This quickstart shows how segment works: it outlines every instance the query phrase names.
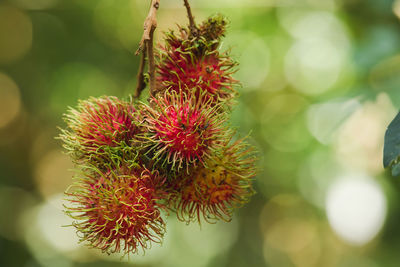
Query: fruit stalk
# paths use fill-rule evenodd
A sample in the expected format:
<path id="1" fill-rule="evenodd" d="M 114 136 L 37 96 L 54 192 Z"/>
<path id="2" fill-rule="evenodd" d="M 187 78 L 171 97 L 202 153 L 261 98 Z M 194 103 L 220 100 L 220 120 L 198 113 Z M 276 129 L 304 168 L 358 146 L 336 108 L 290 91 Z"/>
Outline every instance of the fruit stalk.
<path id="1" fill-rule="evenodd" d="M 144 58 L 146 50 L 148 57 L 149 68 L 149 72 L 150 82 L 149 80 L 150 88 L 150 94 L 153 95 L 155 90 L 155 69 L 154 54 L 153 39 L 154 31 L 157 26 L 157 21 L 156 14 L 160 4 L 160 0 L 152 0 L 150 9 L 148 15 L 145 20 L 144 25 L 144 30 L 142 38 L 139 44 L 139 47 L 135 54 L 138 55 L 142 52 L 142 55 Z M 143 74 L 140 74 L 144 68 L 139 68 L 139 72 L 138 77 L 142 77 Z M 143 85 L 138 85 L 139 90 Z M 137 82 L 142 83 L 142 79 Z M 137 93 L 140 95 L 140 92 Z"/>

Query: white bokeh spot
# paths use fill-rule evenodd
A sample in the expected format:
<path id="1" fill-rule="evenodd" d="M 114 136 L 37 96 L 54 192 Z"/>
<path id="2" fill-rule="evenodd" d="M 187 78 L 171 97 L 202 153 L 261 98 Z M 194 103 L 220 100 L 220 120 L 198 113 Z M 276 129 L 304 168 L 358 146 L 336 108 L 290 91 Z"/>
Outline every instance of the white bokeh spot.
<path id="1" fill-rule="evenodd" d="M 328 191 L 326 201 L 326 210 L 329 223 L 337 235 L 346 242 L 353 245 L 360 246 L 364 245 L 371 241 L 378 233 L 383 226 L 387 210 L 387 205 L 384 193 L 380 185 L 375 181 L 371 177 L 357 174 L 351 174 L 343 177 L 332 184 Z"/>

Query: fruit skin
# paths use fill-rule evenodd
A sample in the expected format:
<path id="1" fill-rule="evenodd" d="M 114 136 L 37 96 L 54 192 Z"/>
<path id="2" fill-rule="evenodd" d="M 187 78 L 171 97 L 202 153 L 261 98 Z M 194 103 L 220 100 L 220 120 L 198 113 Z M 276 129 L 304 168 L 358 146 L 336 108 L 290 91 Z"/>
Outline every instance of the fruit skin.
<path id="1" fill-rule="evenodd" d="M 217 151 L 222 150 L 226 139 L 229 135 L 230 131 L 225 125 L 227 119 L 225 113 L 220 111 L 221 106 L 212 104 L 210 99 L 205 99 L 202 93 L 198 98 L 194 94 L 178 93 L 174 92 L 169 93 L 165 92 L 163 96 L 153 97 L 148 105 L 142 105 L 144 126 L 147 131 L 143 138 L 146 153 L 154 162 L 159 169 L 168 169 L 173 172 L 186 168 L 186 173 L 191 168 L 203 163 L 212 155 Z"/>
<path id="2" fill-rule="evenodd" d="M 122 165 L 105 171 L 100 170 L 94 167 L 85 169 L 66 194 L 71 205 L 65 207 L 68 215 L 75 220 L 72 225 L 76 228 L 81 240 L 89 246 L 98 248 L 107 253 L 122 252 L 126 254 L 137 252 L 140 247 L 144 250 L 148 247 L 150 242 L 161 243 L 165 230 L 165 224 L 161 216 L 160 210 L 165 209 L 160 200 L 165 197 L 161 187 L 165 179 L 156 172 L 152 172 L 144 167 L 138 167 L 132 168 L 126 165 Z"/>
<path id="3" fill-rule="evenodd" d="M 188 222 L 197 220 L 200 224 L 203 218 L 207 222 L 213 223 L 220 219 L 227 221 L 231 220 L 233 214 L 233 210 L 241 206 L 249 201 L 250 196 L 254 194 L 252 187 L 252 178 L 255 176 L 257 169 L 255 165 L 256 159 L 253 148 L 247 144 L 242 138 L 234 143 L 226 145 L 226 150 L 208 161 L 206 165 L 193 169 L 191 173 L 184 178 L 167 181 L 169 191 L 169 205 L 170 209 L 176 212 L 179 219 Z"/>
<path id="4" fill-rule="evenodd" d="M 92 97 L 88 100 L 80 101 L 76 109 L 70 108 L 64 118 L 69 129 L 61 129 L 61 133 L 59 137 L 64 142 L 64 146 L 75 163 L 82 163 L 89 162 L 98 166 L 113 160 L 118 160 L 124 154 L 131 154 L 129 157 L 135 158 L 131 144 L 140 130 L 137 112 L 132 103 L 110 96 L 104 96 L 97 98 Z"/>
<path id="5" fill-rule="evenodd" d="M 213 99 L 214 102 L 229 101 L 237 94 L 235 87 L 238 83 L 231 75 L 236 72 L 237 63 L 230 58 L 228 52 L 220 53 L 218 50 L 219 43 L 225 32 L 227 22 L 225 18 L 217 15 L 208 19 L 201 24 L 199 28 L 199 36 L 193 36 L 187 28 L 180 28 L 178 36 L 172 31 L 165 34 L 165 45 L 159 50 L 157 74 L 156 79 L 159 92 L 170 91 L 175 91 L 194 92 L 198 94 L 201 91 L 207 92 L 206 96 Z"/>

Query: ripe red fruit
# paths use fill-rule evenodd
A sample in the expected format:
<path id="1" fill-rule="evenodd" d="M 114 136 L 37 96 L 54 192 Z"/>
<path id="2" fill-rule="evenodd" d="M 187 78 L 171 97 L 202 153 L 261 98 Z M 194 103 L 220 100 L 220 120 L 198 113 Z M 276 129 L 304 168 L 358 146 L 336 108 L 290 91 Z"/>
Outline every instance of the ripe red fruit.
<path id="1" fill-rule="evenodd" d="M 204 101 L 201 95 L 198 99 L 193 95 L 172 92 L 171 94 L 165 93 L 161 98 L 153 98 L 149 106 L 144 106 L 145 111 L 144 120 L 148 131 L 147 138 L 148 154 L 151 154 L 154 160 L 163 164 L 170 164 L 171 169 L 181 169 L 185 164 L 188 169 L 190 164 L 194 166 L 199 162 L 203 162 L 216 150 L 222 149 L 221 145 L 226 140 L 225 136 L 230 132 L 222 125 L 226 122 L 225 114 L 221 113 L 219 105 L 211 105 L 211 101 Z"/>
<path id="2" fill-rule="evenodd" d="M 160 188 L 164 181 L 156 172 L 152 173 L 145 168 L 130 168 L 123 166 L 105 172 L 97 170 L 83 172 L 85 176 L 79 179 L 71 193 L 66 193 L 72 205 L 65 212 L 75 220 L 73 224 L 81 235 L 81 241 L 87 241 L 88 245 L 99 248 L 104 252 L 118 252 L 122 251 L 126 253 L 136 252 L 139 247 L 147 248 L 149 241 L 160 242 L 163 236 L 165 224 L 160 214 L 161 206 L 157 202 L 164 196 Z"/>
<path id="3" fill-rule="evenodd" d="M 221 54 L 218 50 L 219 39 L 224 34 L 226 21 L 222 18 L 218 17 L 216 18 L 212 17 L 201 25 L 199 31 L 201 35 L 197 36 L 189 35 L 187 29 L 181 27 L 179 37 L 172 32 L 166 34 L 165 40 L 165 44 L 161 49 L 156 77 L 158 85 L 160 91 L 166 90 L 179 92 L 181 90 L 185 92 L 202 91 L 206 92 L 208 97 L 212 98 L 216 101 L 228 100 L 232 98 L 236 93 L 233 86 L 238 82 L 231 76 L 235 71 L 236 63 L 225 53 Z"/>
<path id="4" fill-rule="evenodd" d="M 70 109 L 69 114 L 66 115 L 65 119 L 71 131 L 63 130 L 60 136 L 65 143 L 65 147 L 70 151 L 74 159 L 77 160 L 84 158 L 101 157 L 105 149 L 124 145 L 128 145 L 139 131 L 139 128 L 136 123 L 135 113 L 136 111 L 132 104 L 114 97 L 109 97 L 106 96 L 98 98 L 91 98 L 88 100 L 79 102 L 77 109 Z"/>

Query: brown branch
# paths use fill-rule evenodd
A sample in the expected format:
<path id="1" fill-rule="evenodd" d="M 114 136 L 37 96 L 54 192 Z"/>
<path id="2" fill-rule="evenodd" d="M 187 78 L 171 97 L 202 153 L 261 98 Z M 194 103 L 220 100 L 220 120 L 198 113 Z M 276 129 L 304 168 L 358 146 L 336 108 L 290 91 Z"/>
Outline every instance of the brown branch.
<path id="1" fill-rule="evenodd" d="M 152 41 L 152 36 L 151 32 L 154 31 L 157 26 L 157 24 L 156 13 L 159 7 L 160 0 L 151 0 L 151 6 L 148 15 L 145 20 L 144 23 L 144 30 L 141 41 L 140 41 L 138 50 L 136 51 L 136 55 L 138 55 L 141 51 L 145 50 L 146 43 L 150 41 Z"/>
<path id="2" fill-rule="evenodd" d="M 191 9 L 189 2 L 189 0 L 183 0 L 187 11 L 187 15 L 189 20 L 189 25 L 191 33 L 193 36 L 197 36 L 198 34 L 198 30 L 196 26 L 195 22 Z"/>
<path id="3" fill-rule="evenodd" d="M 153 40 L 153 36 L 155 28 L 151 28 L 153 29 L 150 32 L 150 39 L 147 43 L 147 49 L 149 68 L 149 75 L 150 95 L 153 96 L 154 96 L 156 88 L 155 87 L 156 82 L 155 77 L 155 62 L 154 55 Z"/>
<path id="4" fill-rule="evenodd" d="M 144 22 L 144 31 L 141 40 L 139 44 L 139 48 L 137 49 L 136 54 L 137 55 L 142 51 L 143 58 L 147 52 L 149 64 L 150 88 L 150 94 L 153 95 L 155 91 L 155 69 L 154 56 L 153 39 L 154 31 L 157 27 L 157 23 L 156 14 L 160 4 L 160 0 L 151 0 L 151 4 L 149 12 Z M 145 61 L 142 57 L 141 61 L 141 65 L 143 62 L 143 68 L 139 68 L 138 79 L 137 91 L 136 92 L 139 96 L 144 87 L 142 89 L 143 84 L 139 84 L 143 81 L 144 84 L 144 76 L 142 79 L 140 72 L 141 71 L 143 72 Z"/>
<path id="5" fill-rule="evenodd" d="M 139 98 L 140 95 L 143 90 L 146 86 L 146 83 L 144 77 L 144 71 L 146 60 L 146 50 L 143 50 L 141 54 L 141 58 L 138 72 L 137 77 L 137 86 L 135 90 L 134 97 L 135 99 Z"/>

